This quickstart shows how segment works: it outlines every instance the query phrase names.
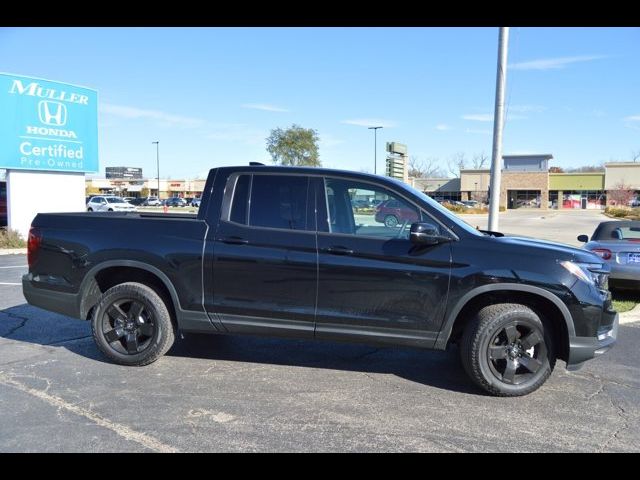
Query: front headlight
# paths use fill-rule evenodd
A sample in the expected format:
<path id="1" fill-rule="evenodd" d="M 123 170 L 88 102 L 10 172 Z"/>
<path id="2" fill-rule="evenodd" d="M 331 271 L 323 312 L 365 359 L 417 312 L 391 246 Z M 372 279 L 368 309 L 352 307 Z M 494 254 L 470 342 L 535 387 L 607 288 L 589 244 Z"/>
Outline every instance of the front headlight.
<path id="1" fill-rule="evenodd" d="M 581 280 L 596 287 L 601 290 L 608 290 L 608 273 L 603 271 L 602 270 L 604 265 L 596 263 L 582 263 L 567 261 L 561 261 L 559 264 L 572 274 Z"/>

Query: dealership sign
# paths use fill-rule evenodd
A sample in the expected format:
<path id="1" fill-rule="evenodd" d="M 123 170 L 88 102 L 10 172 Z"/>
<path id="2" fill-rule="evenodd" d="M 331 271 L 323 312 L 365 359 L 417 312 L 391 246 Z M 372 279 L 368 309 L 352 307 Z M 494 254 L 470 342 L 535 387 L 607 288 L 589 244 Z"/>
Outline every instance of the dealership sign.
<path id="1" fill-rule="evenodd" d="M 73 85 L 17 75 L 0 73 L 0 168 L 51 171 L 80 172 L 98 172 L 97 118 L 97 91 Z"/>

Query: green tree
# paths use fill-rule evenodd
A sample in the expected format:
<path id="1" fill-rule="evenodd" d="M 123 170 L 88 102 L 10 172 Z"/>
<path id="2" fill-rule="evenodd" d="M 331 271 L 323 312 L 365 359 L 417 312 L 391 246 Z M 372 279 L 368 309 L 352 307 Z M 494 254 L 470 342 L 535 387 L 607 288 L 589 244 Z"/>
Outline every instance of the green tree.
<path id="1" fill-rule="evenodd" d="M 285 130 L 278 128 L 271 130 L 271 134 L 266 140 L 267 146 L 267 150 L 275 163 L 288 166 L 309 166 L 320 167 L 321 163 L 319 158 L 318 143 L 319 138 L 316 130 L 303 128 L 294 124 L 291 127 Z"/>

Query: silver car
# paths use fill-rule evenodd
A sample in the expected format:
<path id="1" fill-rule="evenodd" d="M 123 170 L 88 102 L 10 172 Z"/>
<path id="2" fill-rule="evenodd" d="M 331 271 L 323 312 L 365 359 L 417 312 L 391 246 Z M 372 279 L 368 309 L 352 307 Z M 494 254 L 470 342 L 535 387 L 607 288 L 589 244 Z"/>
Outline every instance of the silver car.
<path id="1" fill-rule="evenodd" d="M 609 279 L 610 286 L 614 288 L 630 288 L 640 290 L 640 221 L 606 221 L 599 224 L 590 240 L 587 235 L 581 235 L 576 238 L 580 241 L 585 243 L 584 248 L 595 253 L 611 266 L 611 273 Z"/>
<path id="2" fill-rule="evenodd" d="M 86 205 L 89 212 L 96 211 L 122 212 L 137 211 L 137 208 L 133 205 L 127 202 L 121 198 L 116 196 L 93 196 Z"/>

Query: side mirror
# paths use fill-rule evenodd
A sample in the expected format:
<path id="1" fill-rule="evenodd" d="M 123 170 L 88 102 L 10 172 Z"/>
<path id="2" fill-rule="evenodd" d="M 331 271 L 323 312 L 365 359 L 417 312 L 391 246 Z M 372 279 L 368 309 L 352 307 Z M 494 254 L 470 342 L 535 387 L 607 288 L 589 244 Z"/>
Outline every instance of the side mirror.
<path id="1" fill-rule="evenodd" d="M 590 240 L 589 239 L 587 235 L 582 234 L 577 237 L 577 240 L 581 242 L 586 243 Z"/>
<path id="2" fill-rule="evenodd" d="M 434 245 L 446 241 L 451 240 L 447 237 L 440 235 L 439 228 L 435 225 L 424 222 L 416 222 L 411 225 L 410 232 L 410 242 L 417 245 Z"/>

